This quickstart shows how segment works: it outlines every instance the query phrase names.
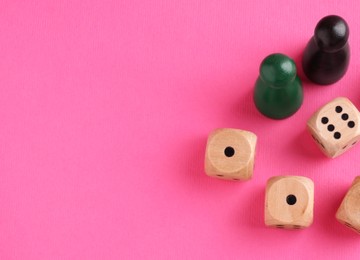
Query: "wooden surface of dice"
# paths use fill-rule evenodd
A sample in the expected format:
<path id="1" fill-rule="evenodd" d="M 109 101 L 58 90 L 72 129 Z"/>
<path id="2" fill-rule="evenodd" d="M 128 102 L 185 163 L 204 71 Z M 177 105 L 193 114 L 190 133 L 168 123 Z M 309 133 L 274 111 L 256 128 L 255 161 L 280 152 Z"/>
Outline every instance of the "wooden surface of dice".
<path id="1" fill-rule="evenodd" d="M 311 225 L 313 221 L 314 191 L 314 185 L 312 180 L 308 178 L 300 176 L 277 176 L 269 179 L 266 186 L 265 209 L 265 224 L 272 227 L 294 229 L 299 229 L 307 227 Z"/>
<path id="2" fill-rule="evenodd" d="M 247 180 L 251 178 L 253 174 L 255 151 L 257 138 L 255 134 L 251 132 L 242 130 L 227 128 L 220 128 L 222 129 L 217 129 L 210 133 L 207 144 L 205 158 L 205 171 L 208 176 L 231 180 Z"/>
<path id="3" fill-rule="evenodd" d="M 333 100 L 322 107 L 316 112 L 313 115 L 307 122 L 307 126 L 313 138 L 325 155 L 332 158 L 337 157 L 355 145 L 358 141 L 360 137 L 359 119 L 360 117 L 359 112 L 355 106 L 347 98 L 341 97 Z"/>
<path id="4" fill-rule="evenodd" d="M 354 180 L 350 188 L 346 194 L 336 214 L 336 217 L 338 221 L 346 226 L 359 233 L 360 233 L 360 176 L 359 176 L 354 179 Z"/>

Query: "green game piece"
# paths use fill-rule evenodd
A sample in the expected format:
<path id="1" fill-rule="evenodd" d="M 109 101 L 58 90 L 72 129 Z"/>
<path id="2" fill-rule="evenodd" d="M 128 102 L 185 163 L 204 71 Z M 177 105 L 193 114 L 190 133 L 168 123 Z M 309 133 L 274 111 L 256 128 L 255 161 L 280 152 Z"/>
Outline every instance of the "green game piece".
<path id="1" fill-rule="evenodd" d="M 271 54 L 264 59 L 260 66 L 260 75 L 256 81 L 254 93 L 254 101 L 257 108 L 261 113 L 268 117 L 275 119 L 282 119 L 293 115 L 301 106 L 303 99 L 303 93 L 301 81 L 297 75 L 296 66 L 292 59 L 282 54 Z"/>

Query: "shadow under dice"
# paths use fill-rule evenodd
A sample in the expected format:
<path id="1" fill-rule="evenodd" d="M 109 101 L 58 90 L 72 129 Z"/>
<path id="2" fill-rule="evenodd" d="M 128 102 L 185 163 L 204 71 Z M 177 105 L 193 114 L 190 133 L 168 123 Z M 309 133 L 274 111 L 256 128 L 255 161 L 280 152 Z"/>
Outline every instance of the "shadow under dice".
<path id="1" fill-rule="evenodd" d="M 277 176 L 269 179 L 266 187 L 265 210 L 265 224 L 272 227 L 294 229 L 299 229 L 307 227 L 311 225 L 313 221 L 314 190 L 314 184 L 309 178 L 298 176 Z"/>
<path id="2" fill-rule="evenodd" d="M 242 130 L 227 128 L 220 129 L 216 129 L 209 135 L 206 149 L 205 160 L 205 171 L 208 176 L 231 180 L 247 180 L 251 178 L 253 174 L 255 151 L 256 143 L 257 139 L 256 135 L 250 132 Z"/>
<path id="3" fill-rule="evenodd" d="M 346 98 L 341 97 L 333 100 L 322 107 L 308 120 L 307 126 L 313 138 L 326 156 L 333 158 L 339 156 L 357 143 L 360 137 L 359 118 L 359 112 L 355 106 Z"/>

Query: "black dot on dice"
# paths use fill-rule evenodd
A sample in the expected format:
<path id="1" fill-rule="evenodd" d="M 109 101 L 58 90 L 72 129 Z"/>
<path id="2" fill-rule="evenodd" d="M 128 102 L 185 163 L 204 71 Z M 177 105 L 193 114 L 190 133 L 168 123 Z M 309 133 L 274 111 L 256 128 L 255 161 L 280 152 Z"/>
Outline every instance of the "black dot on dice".
<path id="1" fill-rule="evenodd" d="M 343 109 L 342 108 L 341 106 L 336 106 L 335 110 L 337 113 L 341 113 Z"/>
<path id="2" fill-rule="evenodd" d="M 223 175 L 218 174 L 215 176 L 222 177 L 223 177 Z"/>
<path id="3" fill-rule="evenodd" d="M 329 129 L 327 130 L 331 132 L 334 131 L 335 128 L 334 125 L 330 124 L 331 125 L 328 125 L 327 129 Z"/>
<path id="4" fill-rule="evenodd" d="M 276 228 L 284 228 L 286 226 L 282 225 L 276 225 Z"/>
<path id="5" fill-rule="evenodd" d="M 329 121 L 330 120 L 326 117 L 322 117 L 321 121 L 323 124 L 327 124 Z"/>
<path id="6" fill-rule="evenodd" d="M 341 134 L 339 132 L 335 132 L 334 135 L 335 140 L 336 139 L 340 139 L 341 138 Z"/>
<path id="7" fill-rule="evenodd" d="M 235 153 L 235 151 L 233 147 L 228 146 L 228 147 L 225 148 L 224 152 L 225 156 L 230 157 L 232 157 Z"/>
<path id="8" fill-rule="evenodd" d="M 341 118 L 345 121 L 349 118 L 348 114 L 344 113 L 345 114 L 342 114 Z"/>
<path id="9" fill-rule="evenodd" d="M 295 195 L 291 194 L 287 196 L 286 201 L 288 205 L 294 205 L 296 203 L 297 199 Z"/>
<path id="10" fill-rule="evenodd" d="M 348 127 L 351 128 L 353 128 L 355 126 L 355 122 L 353 121 L 349 121 L 348 123 Z"/>

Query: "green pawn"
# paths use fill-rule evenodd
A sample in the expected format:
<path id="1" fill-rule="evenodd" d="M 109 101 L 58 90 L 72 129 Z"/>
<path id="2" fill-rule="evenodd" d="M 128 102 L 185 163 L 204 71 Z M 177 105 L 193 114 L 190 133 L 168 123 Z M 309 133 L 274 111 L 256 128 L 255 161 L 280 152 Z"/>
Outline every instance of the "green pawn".
<path id="1" fill-rule="evenodd" d="M 257 108 L 261 113 L 268 117 L 275 119 L 282 119 L 293 115 L 301 106 L 303 99 L 303 93 L 301 81 L 297 75 L 296 65 L 292 59 L 282 54 L 271 54 L 264 59 L 260 66 L 260 75 L 256 81 L 254 95 L 254 101 Z"/>

